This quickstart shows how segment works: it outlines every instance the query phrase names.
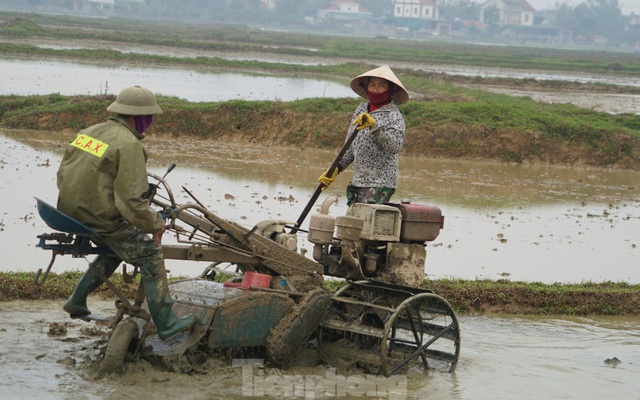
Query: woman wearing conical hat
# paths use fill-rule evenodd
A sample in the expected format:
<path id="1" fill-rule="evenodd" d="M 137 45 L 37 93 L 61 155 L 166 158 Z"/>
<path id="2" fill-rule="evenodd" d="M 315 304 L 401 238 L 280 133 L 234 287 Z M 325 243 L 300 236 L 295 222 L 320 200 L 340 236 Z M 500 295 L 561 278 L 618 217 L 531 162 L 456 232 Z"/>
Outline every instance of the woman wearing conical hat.
<path id="1" fill-rule="evenodd" d="M 328 177 L 327 171 L 317 179 L 327 187 L 333 182 L 338 174 L 353 163 L 354 167 L 352 180 L 347 187 L 347 204 L 360 203 L 387 203 L 397 188 L 399 158 L 398 154 L 403 147 L 405 135 L 405 121 L 397 106 L 406 102 L 409 97 L 405 88 L 389 67 L 385 65 L 362 74 L 351 80 L 351 87 L 355 93 L 368 100 L 359 105 L 353 114 L 347 136 L 348 139 L 356 129 L 357 135 L 338 164 L 338 168 Z"/>

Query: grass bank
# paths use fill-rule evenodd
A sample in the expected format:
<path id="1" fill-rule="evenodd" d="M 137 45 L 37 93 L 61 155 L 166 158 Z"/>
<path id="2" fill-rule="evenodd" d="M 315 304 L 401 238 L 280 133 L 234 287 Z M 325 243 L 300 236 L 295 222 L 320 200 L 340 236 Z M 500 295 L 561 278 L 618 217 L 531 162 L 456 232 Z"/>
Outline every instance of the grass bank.
<path id="1" fill-rule="evenodd" d="M 640 313 L 640 286 L 614 282 L 571 284 L 552 284 L 513 282 L 506 280 L 495 281 L 483 280 L 433 280 L 425 282 L 424 287 L 429 289 L 448 300 L 456 312 L 463 314 L 485 314 L 552 315 L 636 315 Z M 44 285 L 39 286 L 34 283 L 35 273 L 0 273 L 0 301 L 20 300 L 44 300 L 63 299 L 69 296 L 81 276 L 80 272 L 51 273 Z M 120 273 L 115 273 L 111 279 L 130 300 L 134 298 L 138 280 L 125 284 Z M 99 297 L 106 299 L 116 298 L 104 284 L 96 293 Z M 326 289 L 334 292 L 341 284 L 327 283 Z"/>
<path id="2" fill-rule="evenodd" d="M 640 170 L 640 116 L 629 114 L 616 115 L 588 110 L 570 105 L 538 103 L 528 98 L 519 98 L 466 89 L 443 83 L 421 80 L 419 72 L 403 71 L 403 79 L 423 88 L 429 95 L 415 98 L 400 107 L 407 124 L 404 154 L 429 157 L 482 159 L 521 163 L 526 162 L 633 169 Z M 348 98 L 341 99 L 313 98 L 290 102 L 248 101 L 239 100 L 211 103 L 195 103 L 176 98 L 159 96 L 158 100 L 164 112 L 152 129 L 150 135 L 188 136 L 229 142 L 336 149 L 342 145 L 350 117 L 359 100 Z M 106 108 L 114 99 L 114 95 L 82 96 L 66 96 L 52 94 L 40 96 L 0 96 L 0 127 L 6 128 L 74 132 L 93 124 L 104 121 L 108 116 Z"/>

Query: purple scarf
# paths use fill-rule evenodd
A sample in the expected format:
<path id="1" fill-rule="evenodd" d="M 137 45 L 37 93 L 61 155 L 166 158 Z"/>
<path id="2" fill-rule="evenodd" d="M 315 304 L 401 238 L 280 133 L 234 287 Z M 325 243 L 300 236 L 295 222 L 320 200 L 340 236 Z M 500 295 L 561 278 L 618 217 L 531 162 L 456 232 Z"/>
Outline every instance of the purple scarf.
<path id="1" fill-rule="evenodd" d="M 153 121 L 153 115 L 137 115 L 139 116 L 134 116 L 134 120 L 136 129 L 139 133 L 143 134 L 149 127 Z"/>

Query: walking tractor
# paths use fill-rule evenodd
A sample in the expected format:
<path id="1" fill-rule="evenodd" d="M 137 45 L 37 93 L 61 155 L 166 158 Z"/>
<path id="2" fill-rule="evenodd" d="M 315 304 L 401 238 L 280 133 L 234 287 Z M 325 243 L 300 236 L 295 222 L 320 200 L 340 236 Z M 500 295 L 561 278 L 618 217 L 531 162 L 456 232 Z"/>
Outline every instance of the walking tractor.
<path id="1" fill-rule="evenodd" d="M 285 367 L 302 345 L 316 350 L 324 361 L 338 360 L 371 373 L 390 375 L 415 370 L 437 369 L 450 372 L 456 368 L 460 349 L 460 331 L 456 315 L 448 301 L 429 290 L 422 288 L 426 255 L 426 242 L 436 240 L 445 220 L 438 207 L 404 202 L 397 204 L 353 204 L 343 216 L 330 216 L 329 209 L 335 198 L 327 196 L 317 213 L 310 216 L 308 231 L 303 231 L 300 225 L 320 193 L 320 186 L 296 223 L 279 220 L 260 221 L 250 229 L 224 219 L 209 210 L 187 188 L 183 188 L 193 201 L 179 205 L 165 178 L 149 173 L 154 188 L 151 202 L 166 218 L 168 229 L 176 238 L 175 244 L 162 244 L 165 258 L 209 263 L 198 278 L 181 280 L 170 284 L 174 312 L 179 316 L 195 313 L 198 318 L 193 328 L 163 341 L 155 333 L 144 300 L 144 291 L 139 287 L 135 300 L 130 301 L 107 278 L 103 279 L 116 295 L 116 315 L 110 319 L 110 337 L 101 363 L 104 373 L 124 371 L 125 362 L 145 350 L 159 356 L 176 356 L 203 345 L 210 349 L 263 348 L 268 364 Z M 39 235 L 38 247 L 52 251 L 52 259 L 45 272 L 39 271 L 36 278 L 38 284 L 44 283 L 57 255 L 70 254 L 77 258 L 110 251 L 95 232 L 37 198 L 39 216 L 56 232 Z M 221 264 L 234 266 L 239 275 L 222 282 L 215 281 Z M 342 278 L 346 283 L 331 295 L 323 286 L 325 279 Z M 303 234 L 313 246 L 312 258 L 298 248 L 298 240 Z M 123 278 L 129 282 L 138 271 L 129 274 L 123 265 Z"/>

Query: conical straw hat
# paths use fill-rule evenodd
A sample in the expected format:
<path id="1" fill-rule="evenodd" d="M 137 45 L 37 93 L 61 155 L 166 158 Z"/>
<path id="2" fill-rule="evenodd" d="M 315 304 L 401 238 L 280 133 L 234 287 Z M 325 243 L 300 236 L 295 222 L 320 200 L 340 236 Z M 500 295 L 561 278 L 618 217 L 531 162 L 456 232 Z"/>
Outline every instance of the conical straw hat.
<path id="1" fill-rule="evenodd" d="M 376 77 L 385 79 L 391 82 L 396 86 L 392 95 L 392 100 L 397 104 L 405 103 L 410 98 L 406 90 L 400 81 L 392 71 L 389 66 L 383 64 L 383 66 L 373 69 L 358 76 L 352 80 L 350 85 L 353 91 L 360 96 L 366 99 L 366 86 L 369 81 L 362 78 Z"/>

